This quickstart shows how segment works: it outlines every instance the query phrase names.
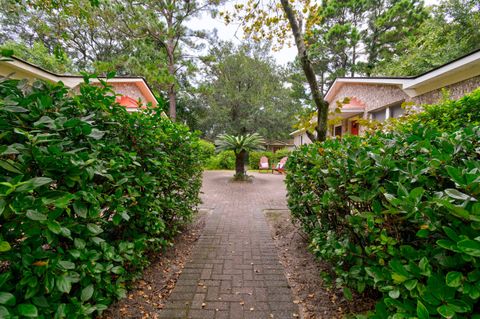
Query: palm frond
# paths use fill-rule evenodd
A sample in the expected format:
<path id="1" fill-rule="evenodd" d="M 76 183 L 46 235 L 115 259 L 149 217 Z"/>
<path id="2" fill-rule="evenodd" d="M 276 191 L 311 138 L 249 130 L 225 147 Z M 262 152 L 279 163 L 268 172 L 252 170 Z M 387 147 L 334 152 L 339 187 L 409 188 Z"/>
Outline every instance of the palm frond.
<path id="1" fill-rule="evenodd" d="M 265 141 L 258 133 L 254 133 L 245 135 L 235 136 L 227 134 L 223 134 L 219 135 L 215 141 L 216 151 L 219 152 L 228 150 L 232 150 L 236 154 L 240 153 L 243 150 L 247 152 L 264 150 L 263 143 L 264 145 Z"/>

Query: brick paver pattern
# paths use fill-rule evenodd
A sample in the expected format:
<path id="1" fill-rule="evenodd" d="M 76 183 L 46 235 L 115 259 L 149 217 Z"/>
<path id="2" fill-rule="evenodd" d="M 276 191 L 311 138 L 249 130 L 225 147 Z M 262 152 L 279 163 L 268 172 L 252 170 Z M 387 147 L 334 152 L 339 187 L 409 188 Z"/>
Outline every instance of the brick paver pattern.
<path id="1" fill-rule="evenodd" d="M 296 318 L 298 313 L 298 307 L 293 302 L 291 291 L 286 279 L 283 266 L 279 263 L 277 249 L 272 239 L 263 211 L 267 209 L 286 209 L 286 192 L 282 175 L 254 174 L 254 183 L 231 183 L 232 172 L 206 171 L 204 175 L 202 201 L 201 208 L 210 209 L 207 216 L 205 229 L 196 246 L 163 310 L 159 314 L 163 319 L 186 318 L 200 318 L 204 319 L 237 318 L 245 319 L 252 318 L 265 319 Z"/>

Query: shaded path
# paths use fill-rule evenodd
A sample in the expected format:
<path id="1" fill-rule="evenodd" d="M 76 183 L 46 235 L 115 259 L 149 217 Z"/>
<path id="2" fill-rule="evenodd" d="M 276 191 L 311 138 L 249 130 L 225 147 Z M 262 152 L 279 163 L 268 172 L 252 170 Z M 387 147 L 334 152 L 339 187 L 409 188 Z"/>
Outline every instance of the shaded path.
<path id="1" fill-rule="evenodd" d="M 160 318 L 168 319 L 181 318 L 243 318 L 294 318 L 298 312 L 297 306 L 293 303 L 290 289 L 285 276 L 283 267 L 278 260 L 277 250 L 271 237 L 269 228 L 263 213 L 262 209 L 286 209 L 286 193 L 282 175 L 254 174 L 255 178 L 253 183 L 229 183 L 232 172 L 206 171 L 204 175 L 202 201 L 202 208 L 210 209 L 203 234 L 197 243 L 164 309 L 160 313 Z"/>

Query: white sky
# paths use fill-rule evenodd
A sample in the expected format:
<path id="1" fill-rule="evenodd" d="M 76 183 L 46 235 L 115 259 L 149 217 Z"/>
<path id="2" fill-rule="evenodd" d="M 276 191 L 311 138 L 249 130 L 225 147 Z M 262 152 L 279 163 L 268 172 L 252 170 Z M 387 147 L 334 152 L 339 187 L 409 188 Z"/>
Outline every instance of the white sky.
<path id="1" fill-rule="evenodd" d="M 219 38 L 224 41 L 231 41 L 238 44 L 242 42 L 243 36 L 242 28 L 239 28 L 238 24 L 232 24 L 226 25 L 221 17 L 212 18 L 210 14 L 204 12 L 203 16 L 193 19 L 188 22 L 188 27 L 194 30 L 217 30 Z M 271 54 L 276 60 L 278 64 L 285 65 L 289 62 L 291 62 L 296 58 L 297 50 L 293 45 L 292 47 L 285 47 L 281 50 L 276 52 L 271 51 Z M 229 2 L 220 8 L 220 12 L 226 10 L 232 11 L 234 3 L 242 2 L 242 0 L 227 1 Z M 424 0 L 426 6 L 437 4 L 440 0 Z"/>

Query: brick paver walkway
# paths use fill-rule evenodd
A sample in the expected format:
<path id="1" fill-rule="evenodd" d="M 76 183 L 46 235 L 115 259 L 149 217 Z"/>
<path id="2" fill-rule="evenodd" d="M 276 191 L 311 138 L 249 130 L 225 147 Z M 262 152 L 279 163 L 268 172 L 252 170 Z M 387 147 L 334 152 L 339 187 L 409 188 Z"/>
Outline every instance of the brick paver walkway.
<path id="1" fill-rule="evenodd" d="M 279 263 L 276 247 L 271 237 L 268 225 L 262 211 L 266 209 L 286 209 L 286 193 L 282 175 L 254 174 L 255 178 L 254 183 L 229 183 L 232 173 L 207 171 L 204 175 L 202 207 L 210 209 L 204 232 L 197 243 L 175 287 L 166 304 L 165 309 L 160 312 L 160 318 L 168 319 L 179 318 L 200 318 L 204 319 L 235 318 L 245 319 L 250 318 L 266 319 L 275 318 L 296 318 L 299 309 L 293 302 L 290 289 L 285 276 L 283 266 Z"/>

